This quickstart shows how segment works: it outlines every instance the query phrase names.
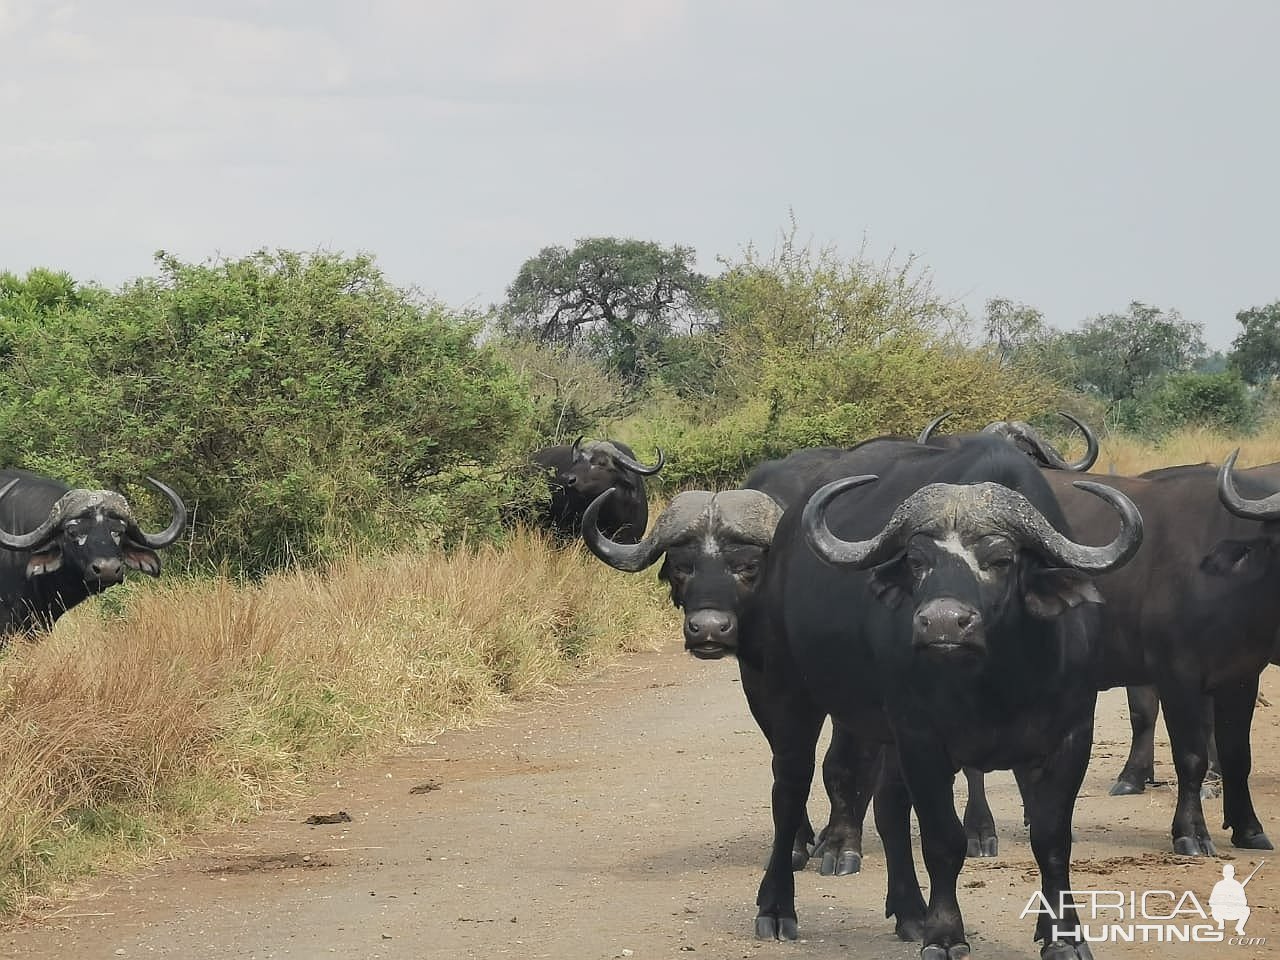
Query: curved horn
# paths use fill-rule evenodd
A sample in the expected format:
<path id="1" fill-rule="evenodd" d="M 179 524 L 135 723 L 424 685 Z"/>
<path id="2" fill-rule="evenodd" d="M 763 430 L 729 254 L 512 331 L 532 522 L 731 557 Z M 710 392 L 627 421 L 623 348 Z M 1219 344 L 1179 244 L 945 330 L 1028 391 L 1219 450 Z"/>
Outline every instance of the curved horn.
<path id="1" fill-rule="evenodd" d="M 917 437 L 917 444 L 925 444 L 930 438 L 932 434 L 943 421 L 954 415 L 953 411 L 946 411 L 932 420 Z"/>
<path id="2" fill-rule="evenodd" d="M 652 466 L 647 466 L 628 456 L 615 448 L 613 458 L 617 463 L 634 473 L 645 476 L 650 476 L 658 473 L 665 464 L 665 455 L 660 447 L 656 448 L 658 457 L 656 464 Z"/>
<path id="3" fill-rule="evenodd" d="M 177 540 L 186 525 L 187 517 L 187 510 L 182 500 L 175 491 L 162 482 L 148 476 L 145 480 L 168 499 L 173 509 L 173 517 L 168 527 L 158 534 L 147 534 L 135 526 L 137 539 L 153 550 L 167 547 Z"/>
<path id="4" fill-rule="evenodd" d="M 571 452 L 574 458 L 578 457 L 580 450 L 580 445 L 584 435 L 579 435 L 573 442 L 571 445 Z"/>
<path id="5" fill-rule="evenodd" d="M 1241 518 L 1262 521 L 1280 519 L 1280 492 L 1257 500 L 1246 499 L 1238 492 L 1232 476 L 1240 450 L 1238 448 L 1232 452 L 1219 470 L 1217 486 L 1219 498 L 1225 508 L 1233 514 Z"/>
<path id="6" fill-rule="evenodd" d="M 603 562 L 616 569 L 632 573 L 645 569 L 654 563 L 666 547 L 657 542 L 657 529 L 642 541 L 635 544 L 620 544 L 603 534 L 598 527 L 598 515 L 605 502 L 615 493 L 616 488 L 611 487 L 591 501 L 584 513 L 582 523 L 582 535 L 590 551 Z"/>
<path id="7" fill-rule="evenodd" d="M 52 509 L 50 514 L 35 530 L 25 534 L 14 534 L 0 527 L 0 546 L 16 551 L 29 550 L 47 540 L 59 520 Z M 7 483 L 0 491 L 0 500 L 6 495 L 20 482 L 20 478 L 15 478 Z"/>
<path id="8" fill-rule="evenodd" d="M 1012 513 L 1013 528 L 1038 544 L 1044 552 L 1056 563 L 1090 573 L 1105 573 L 1123 566 L 1135 555 L 1143 540 L 1143 521 L 1137 508 L 1130 499 L 1116 489 L 1101 483 L 1090 481 L 1074 481 L 1074 486 L 1106 501 L 1121 515 L 1121 529 L 1110 545 L 1092 546 L 1077 543 L 1056 530 L 1036 508 L 1019 496 L 1022 502 Z"/>
<path id="9" fill-rule="evenodd" d="M 1086 440 L 1087 444 L 1087 450 L 1080 460 L 1073 463 L 1063 462 L 1059 468 L 1077 472 L 1086 472 L 1094 465 L 1099 454 L 1099 444 L 1096 436 L 1088 426 L 1071 414 L 1060 410 L 1059 415 L 1071 422 L 1079 430 Z"/>
<path id="10" fill-rule="evenodd" d="M 810 497 L 804 508 L 801 519 L 801 526 L 806 540 L 817 556 L 831 564 L 851 564 L 861 568 L 879 563 L 897 549 L 897 536 L 904 525 L 895 513 L 886 527 L 872 539 L 863 541 L 847 541 L 837 537 L 831 532 L 826 520 L 826 513 L 831 501 L 846 491 L 878 480 L 878 475 L 860 475 L 836 480 L 821 487 Z"/>

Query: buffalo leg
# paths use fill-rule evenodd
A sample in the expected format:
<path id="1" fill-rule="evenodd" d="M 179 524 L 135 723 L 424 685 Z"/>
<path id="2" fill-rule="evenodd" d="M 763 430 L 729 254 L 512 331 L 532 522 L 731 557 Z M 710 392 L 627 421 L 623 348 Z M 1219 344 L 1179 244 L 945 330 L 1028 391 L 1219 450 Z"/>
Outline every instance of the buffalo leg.
<path id="1" fill-rule="evenodd" d="M 739 659 L 739 667 L 743 690 L 753 717 L 773 749 L 770 692 L 767 688 L 764 673 Z M 815 845 L 815 835 L 806 805 L 792 846 L 792 866 L 794 870 L 802 870 L 813 853 Z"/>
<path id="2" fill-rule="evenodd" d="M 879 785 L 874 798 L 875 823 L 885 851 L 888 878 L 885 917 L 895 917 L 895 934 L 904 941 L 920 941 L 923 936 L 926 907 L 920 888 L 911 847 L 910 824 L 911 799 L 900 769 L 896 746 L 884 747 L 884 761 Z"/>
<path id="3" fill-rule="evenodd" d="M 1207 749 L 1206 732 L 1203 720 L 1203 698 L 1198 689 L 1187 683 L 1162 685 L 1160 696 L 1165 709 L 1165 717 L 1170 737 L 1178 783 L 1178 795 L 1172 824 L 1173 852 L 1185 855 L 1217 855 L 1204 819 L 1201 791 L 1207 767 Z"/>
<path id="4" fill-rule="evenodd" d="M 966 778 L 968 790 L 963 822 L 967 839 L 967 857 L 994 857 L 998 855 L 998 842 L 993 815 L 989 805 L 985 791 L 985 778 L 983 772 L 975 768 L 966 767 L 963 772 Z"/>
<path id="5" fill-rule="evenodd" d="M 863 830 L 866 812 L 878 774 L 882 751 L 878 744 L 864 742 L 852 735 L 837 722 L 833 728 L 832 740 L 823 763 L 824 782 L 831 802 L 831 818 L 814 853 L 821 856 L 820 871 L 822 875 L 844 876 L 859 872 L 861 867 Z"/>
<path id="6" fill-rule="evenodd" d="M 1222 769 L 1224 828 L 1232 829 L 1232 845 L 1246 849 L 1274 849 L 1266 835 L 1253 807 L 1248 782 L 1251 766 L 1250 730 L 1258 688 L 1258 677 L 1253 677 L 1248 680 L 1216 691 L 1213 698 L 1215 709 L 1215 731 L 1218 738 Z"/>
<path id="7" fill-rule="evenodd" d="M 1078 960 L 1091 957 L 1087 943 L 1083 941 L 1077 913 L 1070 894 L 1071 885 L 1069 873 L 1072 842 L 1071 824 L 1074 805 L 1087 767 L 1092 740 L 1091 719 L 1068 735 L 1044 761 L 1018 768 L 1016 775 L 1030 822 L 1031 845 L 1041 874 L 1042 911 L 1037 918 L 1035 939 L 1042 943 L 1042 960 Z M 1043 912 L 1046 905 L 1050 912 Z"/>
<path id="8" fill-rule="evenodd" d="M 922 960 L 959 960 L 969 955 L 969 947 L 964 938 L 964 926 L 956 894 L 957 879 L 964 862 L 967 842 L 963 825 L 955 810 L 954 797 L 954 769 L 947 753 L 941 744 L 929 738 L 913 738 L 905 743 L 898 729 L 899 759 L 919 821 L 923 856 L 929 879 L 930 895 L 926 910 L 923 933 Z"/>
<path id="9" fill-rule="evenodd" d="M 1137 795 L 1144 792 L 1146 784 L 1154 782 L 1154 742 L 1155 726 L 1160 704 L 1156 688 L 1152 686 L 1130 686 L 1127 690 L 1132 737 L 1129 755 L 1124 767 L 1109 791 L 1111 796 Z"/>
<path id="10" fill-rule="evenodd" d="M 779 710 L 773 716 L 773 770 L 772 807 L 774 834 L 772 851 L 757 897 L 758 913 L 755 923 L 756 937 L 762 939 L 795 940 L 798 936 L 792 851 L 797 831 L 805 814 L 805 804 L 814 774 L 816 746 L 825 714 L 797 694 L 779 700 Z"/>
<path id="11" fill-rule="evenodd" d="M 1222 771 L 1216 734 L 1215 709 L 1214 697 L 1205 697 L 1204 712 L 1204 720 L 1206 731 L 1207 759 L 1207 767 L 1205 781 L 1201 791 L 1202 799 L 1211 799 L 1219 797 L 1222 791 Z"/>

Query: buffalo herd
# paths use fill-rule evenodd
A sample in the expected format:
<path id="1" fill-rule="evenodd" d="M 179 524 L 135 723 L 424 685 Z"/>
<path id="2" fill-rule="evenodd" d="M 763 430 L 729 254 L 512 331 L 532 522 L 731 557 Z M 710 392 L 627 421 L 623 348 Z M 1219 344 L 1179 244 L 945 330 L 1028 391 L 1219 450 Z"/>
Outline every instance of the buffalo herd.
<path id="1" fill-rule="evenodd" d="M 556 537 L 582 540 L 596 557 L 618 571 L 636 573 L 654 565 L 683 616 L 684 647 L 700 659 L 736 658 L 748 706 L 772 752 L 772 844 L 757 896 L 756 937 L 779 941 L 799 938 L 794 872 L 817 856 L 822 874 L 848 875 L 861 869 L 863 823 L 869 805 L 884 848 L 887 871 L 886 912 L 900 938 L 922 942 L 922 960 L 959 960 L 970 955 L 956 882 L 966 856 L 995 856 L 999 845 L 982 778 L 987 771 L 1011 769 L 1019 787 L 1045 906 L 1034 922 L 1043 960 L 1086 960 L 1092 956 L 1069 892 L 1073 810 L 1091 753 L 1097 691 L 1128 686 L 1135 740 L 1111 793 L 1137 794 L 1152 777 L 1154 711 L 1163 705 L 1178 779 L 1171 848 L 1184 856 L 1217 853 L 1201 802 L 1211 764 L 1220 770 L 1224 828 L 1237 849 L 1272 849 L 1250 794 L 1250 733 L 1261 673 L 1275 652 L 1280 609 L 1280 463 L 1237 471 L 1234 453 L 1219 467 L 1199 463 L 1097 482 L 1081 478 L 1098 458 L 1098 440 L 1082 422 L 1064 413 L 1087 440 L 1085 456 L 1070 463 L 1027 422 L 1001 420 L 973 434 L 938 434 L 944 413 L 916 436 L 882 436 L 848 447 L 807 448 L 755 466 L 738 489 L 678 492 L 649 529 L 645 478 L 663 469 L 664 455 L 648 466 L 623 442 L 582 439 L 536 452 L 531 464 L 547 480 L 541 522 Z M 170 503 L 172 520 L 161 533 L 146 533 L 120 492 L 78 488 L 25 470 L 3 470 L 0 477 L 0 639 L 47 629 L 74 605 L 122 581 L 127 569 L 158 576 L 161 550 L 182 536 L 188 509 L 173 488 L 146 478 Z M 821 768 L 832 813 L 818 833 L 806 813 L 820 731 L 829 717 L 833 734 Z M 909 830 L 914 809 L 930 898 L 923 897 Z M 970 785 L 964 818 L 957 815 L 952 786 L 962 769 Z"/>
<path id="2" fill-rule="evenodd" d="M 1019 786 L 1045 905 L 1034 921 L 1043 959 L 1076 960 L 1092 956 L 1071 898 L 1072 813 L 1091 753 L 1097 691 L 1127 685 L 1134 710 L 1134 748 L 1111 793 L 1139 793 L 1152 774 L 1151 726 L 1157 704 L 1163 705 L 1178 778 L 1171 849 L 1191 856 L 1217 853 L 1201 802 L 1212 757 L 1220 767 L 1224 828 L 1237 849 L 1272 849 L 1249 792 L 1250 730 L 1261 671 L 1272 658 L 1280 617 L 1280 502 L 1280 464 L 1237 470 L 1235 453 L 1221 465 L 1189 464 L 1130 477 L 1082 478 L 1098 457 L 1098 440 L 1082 422 L 1064 414 L 1086 437 L 1086 455 L 1070 463 L 1027 423 L 1001 420 L 974 434 L 939 435 L 943 414 L 916 437 L 883 436 L 846 448 L 810 448 L 759 464 L 738 489 L 680 491 L 645 534 L 619 518 L 645 498 L 633 455 L 601 461 L 626 479 L 598 492 L 572 522 L 595 557 L 619 571 L 638 572 L 654 565 L 683 616 L 684 647 L 698 659 L 736 658 L 749 707 L 773 754 L 773 842 L 757 897 L 756 937 L 798 939 L 794 872 L 819 853 L 822 873 L 855 874 L 861 865 L 863 821 L 869 805 L 883 843 L 888 877 L 886 909 L 901 939 L 922 941 L 923 960 L 959 960 L 970 953 L 955 888 L 964 858 L 997 854 L 995 826 L 983 792 L 983 773 L 1008 768 Z M 829 717 L 833 735 L 821 768 L 832 811 L 827 825 L 816 835 L 806 811 L 820 729 Z M 914 809 L 930 897 L 922 895 L 909 833 Z M 964 819 L 956 814 L 952 785 L 962 769 L 970 784 Z"/>

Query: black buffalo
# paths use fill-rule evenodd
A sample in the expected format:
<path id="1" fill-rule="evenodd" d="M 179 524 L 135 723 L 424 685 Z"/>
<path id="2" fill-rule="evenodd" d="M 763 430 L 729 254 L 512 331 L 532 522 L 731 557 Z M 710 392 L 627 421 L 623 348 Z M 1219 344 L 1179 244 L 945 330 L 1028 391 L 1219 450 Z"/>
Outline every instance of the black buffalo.
<path id="1" fill-rule="evenodd" d="M 1222 773 L 1224 828 L 1230 828 L 1232 845 L 1247 849 L 1273 848 L 1253 807 L 1248 782 L 1252 759 L 1249 738 L 1260 674 L 1272 656 L 1280 620 L 1280 593 L 1272 588 L 1280 573 L 1280 478 L 1270 466 L 1234 472 L 1235 453 L 1220 468 L 1204 465 L 1169 468 L 1141 478 L 1107 478 L 1137 504 L 1147 523 L 1148 539 L 1132 564 L 1097 581 L 1106 602 L 1098 656 L 1098 687 L 1152 685 L 1164 708 L 1178 779 L 1178 796 L 1171 829 L 1174 851 L 1185 854 L 1215 854 L 1215 848 L 1205 823 L 1201 795 L 1209 759 L 1209 732 L 1204 721 L 1204 695 L 1209 694 Z M 1114 523 L 1055 476 L 1046 472 L 1075 528 L 1085 536 L 1104 536 Z M 1125 778 L 1138 779 L 1145 771 L 1126 766 Z"/>
<path id="2" fill-rule="evenodd" d="M 1095 464 L 1100 448 L 1096 435 L 1086 424 L 1069 413 L 1061 411 L 1060 415 L 1076 427 L 1085 438 L 1087 446 L 1085 454 L 1077 461 L 1069 462 L 1046 440 L 1032 427 L 1024 421 L 995 421 L 983 428 L 982 432 L 1004 437 L 1037 462 L 1046 468 L 1078 472 L 1088 471 Z M 935 435 L 936 429 L 953 414 L 945 412 L 932 420 L 921 432 L 917 438 L 917 442 L 946 446 L 964 442 L 964 438 L 970 435 Z"/>
<path id="3" fill-rule="evenodd" d="M 923 958 L 957 958 L 968 954 L 955 889 L 967 842 L 951 796 L 957 768 L 1013 768 L 1025 797 L 1045 899 L 1056 906 L 1069 886 L 1070 813 L 1089 758 L 1095 698 L 1088 658 L 1094 626 L 1092 575 L 1124 565 L 1141 541 L 1142 520 L 1127 499 L 1100 484 L 1080 483 L 1121 517 L 1121 532 L 1104 548 L 1073 543 L 1056 500 L 1036 466 L 1000 438 L 982 437 L 951 450 L 882 442 L 865 445 L 840 463 L 852 476 L 826 484 L 809 498 L 803 512 L 789 509 L 777 528 L 767 597 L 784 632 L 778 663 L 766 672 L 787 707 L 783 750 L 775 752 L 775 851 L 760 890 L 757 932 L 789 938 L 795 934 L 794 879 L 780 868 L 780 839 L 788 835 L 812 774 L 814 746 L 823 710 L 866 739 L 892 737 L 897 749 L 888 756 L 905 789 L 880 791 L 875 801 L 890 874 L 888 911 L 896 915 L 899 935 L 924 934 Z M 1054 917 L 1040 916 L 1036 932 L 1048 957 L 1076 957 L 1074 910 L 1066 910 L 1053 937 Z M 910 856 L 907 789 L 918 816 L 931 894 L 928 908 L 922 901 Z"/>
<path id="4" fill-rule="evenodd" d="M 157 551 L 175 542 L 185 527 L 187 511 L 180 497 L 169 487 L 148 477 L 148 481 L 170 501 L 174 513 L 170 525 L 159 534 L 147 534 L 140 527 L 127 500 L 116 491 L 73 488 L 60 481 L 24 470 L 0 470 L 0 547 L 0 615 L 0 636 L 49 628 L 67 609 L 123 580 L 127 568 L 157 577 L 162 563 Z"/>
<path id="5" fill-rule="evenodd" d="M 630 447 L 618 441 L 593 441 L 583 444 L 581 436 L 571 444 L 562 444 L 542 449 L 533 456 L 534 465 L 546 475 L 550 496 L 550 501 L 544 519 L 549 528 L 561 538 L 575 539 L 580 535 L 583 515 L 593 500 L 609 488 L 617 491 L 600 518 L 601 527 L 620 542 L 635 543 L 644 533 L 648 519 L 647 499 L 643 477 L 658 473 L 666 461 L 660 448 L 656 465 L 648 466 L 638 461 Z"/>
<path id="6" fill-rule="evenodd" d="M 848 453 L 848 448 L 822 447 L 797 451 L 782 459 L 766 461 L 754 469 L 742 489 L 721 492 L 687 491 L 675 497 L 643 542 L 632 546 L 606 536 L 597 520 L 615 493 L 590 507 L 583 524 L 583 536 L 592 552 L 615 569 L 636 573 L 665 557 L 658 577 L 668 584 L 673 605 L 685 611 L 683 632 L 687 651 L 702 659 L 737 658 L 743 690 L 755 720 L 768 740 L 773 726 L 762 674 L 766 624 L 755 593 L 768 557 L 774 527 L 786 507 L 799 502 L 816 480 Z M 812 855 L 820 856 L 819 871 L 825 875 L 850 875 L 860 869 L 862 824 L 865 808 L 845 804 L 847 759 L 843 757 L 844 733 L 836 727 L 822 770 L 832 804 L 831 818 L 819 844 L 806 811 L 793 842 L 792 867 L 800 870 Z"/>

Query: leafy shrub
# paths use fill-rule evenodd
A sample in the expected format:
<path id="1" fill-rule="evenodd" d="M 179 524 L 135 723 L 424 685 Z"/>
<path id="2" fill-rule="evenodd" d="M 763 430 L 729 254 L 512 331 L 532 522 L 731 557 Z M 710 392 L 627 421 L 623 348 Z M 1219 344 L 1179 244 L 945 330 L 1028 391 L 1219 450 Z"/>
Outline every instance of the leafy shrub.
<path id="1" fill-rule="evenodd" d="M 264 252 L 239 260 L 196 265 L 158 254 L 159 276 L 81 298 L 62 296 L 33 309 L 31 296 L 0 299 L 0 337 L 7 354 L 0 390 L 0 445 L 6 461 L 78 482 L 104 482 L 137 496 L 139 479 L 148 474 L 172 481 L 193 507 L 192 556 L 255 573 L 295 560 L 312 561 L 333 556 L 355 539 L 395 540 L 426 523 L 448 539 L 496 523 L 498 507 L 510 488 L 500 466 L 532 441 L 532 407 L 516 375 L 487 347 L 477 347 L 478 321 L 389 285 L 368 257 Z"/>
<path id="2" fill-rule="evenodd" d="M 1215 373 L 1178 373 L 1167 376 L 1131 402 L 1121 405 L 1119 412 L 1120 423 L 1125 429 L 1143 436 L 1156 437 L 1196 424 L 1223 431 L 1238 431 L 1250 429 L 1255 425 L 1259 404 L 1236 370 Z"/>

